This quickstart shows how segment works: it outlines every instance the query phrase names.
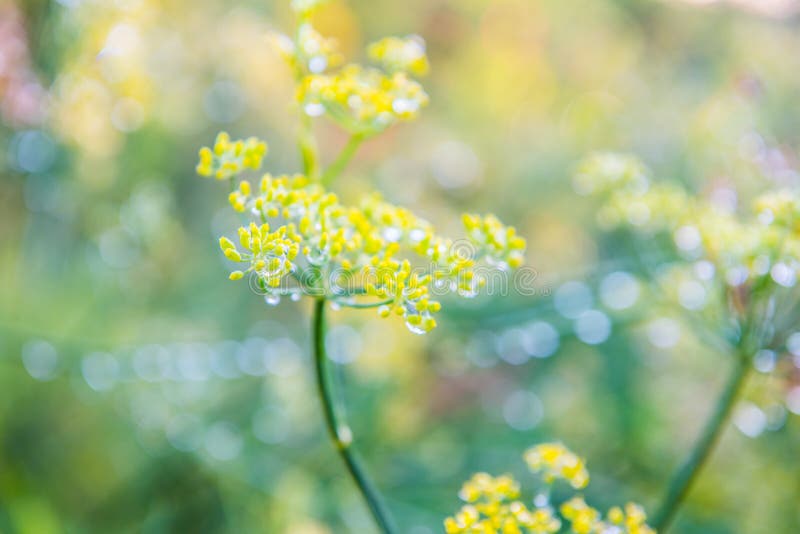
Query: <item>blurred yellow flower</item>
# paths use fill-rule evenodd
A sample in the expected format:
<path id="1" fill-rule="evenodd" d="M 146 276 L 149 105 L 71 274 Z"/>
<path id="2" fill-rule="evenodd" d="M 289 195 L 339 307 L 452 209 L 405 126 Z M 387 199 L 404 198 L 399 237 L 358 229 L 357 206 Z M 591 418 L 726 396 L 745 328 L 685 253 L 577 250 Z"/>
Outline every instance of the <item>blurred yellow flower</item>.
<path id="1" fill-rule="evenodd" d="M 387 37 L 369 45 L 367 50 L 370 58 L 389 72 L 407 72 L 415 76 L 423 76 L 428 73 L 429 67 L 424 40 L 420 36 L 413 35 L 402 38 L 396 37 Z"/>
<path id="2" fill-rule="evenodd" d="M 536 507 L 530 511 L 519 499 L 521 494 L 520 485 L 509 475 L 494 477 L 486 473 L 477 473 L 462 486 L 458 496 L 467 503 L 453 516 L 445 519 L 444 523 L 446 534 L 479 533 L 514 533 L 543 534 L 559 532 L 563 522 L 568 523 L 573 534 L 656 534 L 647 524 L 645 512 L 639 505 L 628 503 L 624 509 L 614 507 L 610 509 L 605 520 L 600 512 L 588 505 L 581 496 L 575 496 L 559 506 L 560 518 L 551 504 L 548 491 L 539 494 L 535 500 Z M 584 488 L 589 483 L 589 475 L 584 461 L 559 443 L 545 443 L 529 448 L 523 456 L 533 472 L 542 474 L 544 482 L 549 486 L 557 478 L 567 479 L 575 490 Z"/>
<path id="3" fill-rule="evenodd" d="M 427 74 L 429 66 L 423 38 L 415 35 L 402 38 L 387 37 L 368 46 L 368 56 L 382 68 L 367 67 L 353 62 L 335 70 L 343 61 L 335 40 L 321 35 L 311 24 L 310 15 L 320 3 L 312 1 L 300 1 L 294 6 L 299 18 L 294 39 L 284 35 L 276 35 L 273 40 L 279 52 L 294 71 L 297 84 L 296 96 L 304 114 L 310 117 L 326 115 L 345 130 L 362 138 L 377 134 L 398 121 L 413 119 L 428 102 L 428 96 L 420 84 L 411 77 Z"/>
<path id="4" fill-rule="evenodd" d="M 377 69 L 364 67 L 356 64 L 349 64 L 333 74 L 312 74 L 303 78 L 298 88 L 297 98 L 303 105 L 306 113 L 313 116 L 325 113 L 345 130 L 367 136 L 377 133 L 398 121 L 413 119 L 428 102 L 428 97 L 421 85 L 402 72 L 386 74 Z"/>
<path id="5" fill-rule="evenodd" d="M 524 459 L 532 473 L 541 473 L 546 483 L 551 483 L 557 479 L 564 479 L 575 489 L 585 488 L 589 482 L 589 474 L 585 466 L 585 461 L 573 453 L 562 444 L 558 443 L 543 443 L 528 449 L 524 454 Z"/>

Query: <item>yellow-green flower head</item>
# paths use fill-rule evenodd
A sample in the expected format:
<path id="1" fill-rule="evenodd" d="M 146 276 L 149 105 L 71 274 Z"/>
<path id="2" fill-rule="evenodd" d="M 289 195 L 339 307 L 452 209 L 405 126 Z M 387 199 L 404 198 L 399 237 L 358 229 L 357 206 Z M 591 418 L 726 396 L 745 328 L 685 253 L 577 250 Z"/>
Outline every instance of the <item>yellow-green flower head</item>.
<path id="1" fill-rule="evenodd" d="M 421 85 L 401 72 L 388 75 L 378 69 L 366 68 L 356 64 L 349 64 L 333 74 L 313 75 L 305 77 L 298 88 L 298 99 L 308 114 L 315 115 L 326 113 L 345 130 L 364 135 L 370 135 L 380 132 L 398 121 L 413 119 L 428 102 L 428 97 Z"/>
<path id="2" fill-rule="evenodd" d="M 629 157 L 605 154 L 592 156 L 581 167 L 581 178 L 576 180 L 587 190 L 603 192 L 603 203 L 598 212 L 598 219 L 602 227 L 609 229 L 623 226 L 649 237 L 659 233 L 671 237 L 679 254 L 692 262 L 698 259 L 709 261 L 720 275 L 719 280 L 731 287 L 755 287 L 761 279 L 785 287 L 795 286 L 800 268 L 800 196 L 796 191 L 784 189 L 766 192 L 755 200 L 752 214 L 730 212 L 722 209 L 705 199 L 691 196 L 683 189 L 670 183 L 655 183 L 643 188 L 635 177 L 642 166 Z"/>
<path id="3" fill-rule="evenodd" d="M 213 177 L 222 180 L 232 178 L 247 169 L 258 170 L 261 166 L 263 159 L 267 152 L 267 144 L 253 137 L 243 140 L 232 141 L 227 133 L 221 132 L 217 137 L 213 148 L 204 147 L 199 150 L 199 162 L 196 168 L 197 173 L 202 176 Z"/>
<path id="4" fill-rule="evenodd" d="M 444 521 L 445 531 L 449 534 L 494 532 L 498 533 L 520 533 L 545 534 L 556 533 L 562 524 L 549 508 L 542 508 L 530 510 L 518 500 L 520 493 L 519 484 L 510 476 L 493 477 L 486 473 L 477 473 L 462 487 L 459 496 L 469 504 L 462 507 L 459 512 Z"/>
<path id="5" fill-rule="evenodd" d="M 617 507 L 610 509 L 607 516 L 608 523 L 618 526 L 623 528 L 623 532 L 629 534 L 655 534 L 655 530 L 651 528 L 646 524 L 647 516 L 643 507 L 635 503 L 630 502 L 625 505 L 624 510 Z"/>
<path id="6" fill-rule="evenodd" d="M 336 69 L 343 62 L 335 40 L 324 37 L 311 26 L 309 14 L 317 7 L 318 2 L 306 0 L 298 2 L 295 8 L 299 15 L 299 23 L 293 40 L 283 36 L 275 38 L 276 46 L 293 70 L 297 81 L 296 96 L 304 113 L 312 117 L 326 115 L 340 126 L 351 133 L 366 137 L 377 134 L 398 121 L 414 119 L 428 102 L 428 97 L 422 86 L 410 77 L 425 74 L 429 67 L 423 38 L 414 35 L 402 38 L 392 37 L 379 40 L 368 47 L 368 54 L 381 68 L 366 67 L 353 62 Z"/>
<path id="7" fill-rule="evenodd" d="M 512 500 L 518 498 L 520 494 L 520 486 L 511 476 L 505 475 L 497 477 L 493 477 L 486 473 L 481 472 L 473 475 L 470 480 L 464 483 L 459 493 L 459 497 L 470 504 L 480 500 L 491 502 L 507 500 Z"/>
<path id="8" fill-rule="evenodd" d="M 656 534 L 654 530 L 646 524 L 646 515 L 643 508 L 639 505 L 634 503 L 627 503 L 624 509 L 616 506 L 611 508 L 604 519 L 598 510 L 588 505 L 582 497 L 576 496 L 561 505 L 560 512 L 563 518 L 570 523 L 571 531 L 577 534 L 605 534 L 611 532 L 618 534 Z"/>
<path id="9" fill-rule="evenodd" d="M 458 496 L 467 503 L 454 515 L 444 520 L 445 532 L 449 534 L 476 533 L 489 533 L 548 534 L 560 532 L 562 521 L 548 503 L 538 503 L 538 508 L 528 509 L 520 500 L 520 485 L 509 475 L 494 477 L 486 473 L 476 473 L 462 487 Z M 646 517 L 643 507 L 629 502 L 624 508 L 614 507 L 610 509 L 605 520 L 600 511 L 590 506 L 579 496 L 574 496 L 559 507 L 559 512 L 573 534 L 656 534 L 646 523 Z M 562 472 L 563 462 L 573 465 L 577 457 L 559 444 L 545 444 L 530 448 L 524 455 L 529 464 L 533 462 L 536 472 L 554 470 L 558 472 L 557 477 L 576 479 L 575 470 L 570 469 L 567 477 Z M 573 484 L 576 489 L 584 487 L 584 480 L 588 483 L 588 473 L 581 467 L 576 471 L 583 471 L 577 484 Z"/>
<path id="10" fill-rule="evenodd" d="M 599 511 L 587 504 L 582 497 L 574 497 L 561 505 L 560 510 L 561 514 L 567 521 L 571 523 L 571 530 L 576 534 L 585 534 L 600 533 L 606 531 L 601 520 L 602 517 Z"/>
<path id="11" fill-rule="evenodd" d="M 252 218 L 253 222 L 239 229 L 239 246 L 226 237 L 220 240 L 221 249 L 228 259 L 246 265 L 230 274 L 235 281 L 250 273 L 261 290 L 273 297 L 302 291 L 331 299 L 345 306 L 373 305 L 381 317 L 400 316 L 413 333 L 424 333 L 436 327 L 434 316 L 442 307 L 432 296 L 432 283 L 439 289 L 449 289 L 467 297 L 475 296 L 486 280 L 475 269 L 483 264 L 498 269 L 511 269 L 520 266 L 526 242 L 518 236 L 513 228 L 504 226 L 493 216 L 465 216 L 466 239 L 456 244 L 468 243 L 469 255 L 462 254 L 454 242 L 436 235 L 431 224 L 404 208 L 387 203 L 377 195 L 367 195 L 356 207 L 340 204 L 337 196 L 301 175 L 273 176 L 266 173 L 256 186 L 244 179 L 228 196 L 233 209 Z"/>
<path id="12" fill-rule="evenodd" d="M 367 50 L 370 58 L 381 66 L 388 72 L 407 72 L 415 76 L 422 76 L 428 73 L 429 65 L 426 50 L 425 41 L 419 35 L 412 35 L 401 38 L 397 37 L 387 37 L 369 45 Z"/>
<path id="13" fill-rule="evenodd" d="M 585 461 L 576 455 L 560 443 L 543 443 L 528 449 L 524 454 L 524 458 L 530 470 L 535 473 L 540 473 L 548 484 L 558 479 L 565 479 L 574 489 L 581 489 L 587 486 L 589 482 L 589 474 L 585 466 Z"/>

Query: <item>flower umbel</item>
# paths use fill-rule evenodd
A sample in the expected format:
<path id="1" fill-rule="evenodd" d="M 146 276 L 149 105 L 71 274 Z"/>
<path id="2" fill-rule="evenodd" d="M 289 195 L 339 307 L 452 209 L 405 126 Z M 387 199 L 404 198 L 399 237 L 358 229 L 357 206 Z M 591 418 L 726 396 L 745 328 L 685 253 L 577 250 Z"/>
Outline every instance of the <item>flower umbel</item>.
<path id="1" fill-rule="evenodd" d="M 255 186 L 243 179 L 229 196 L 230 206 L 252 218 L 252 222 L 238 229 L 239 246 L 224 236 L 220 241 L 221 250 L 229 260 L 244 264 L 242 269 L 233 272 L 230 277 L 235 280 L 251 273 L 260 290 L 276 303 L 280 296 L 305 294 L 327 298 L 345 306 L 377 308 L 379 316 L 401 316 L 410 330 L 422 334 L 437 326 L 433 315 L 442 307 L 431 294 L 451 289 L 466 297 L 473 297 L 486 282 L 485 274 L 478 268 L 482 265 L 496 269 L 507 270 L 518 267 L 522 262 L 525 244 L 512 227 L 506 227 L 493 216 L 464 215 L 470 254 L 466 256 L 449 240 L 435 234 L 432 225 L 406 209 L 387 203 L 377 194 L 368 195 L 356 206 L 343 206 L 336 195 L 301 175 L 272 176 L 266 173 Z"/>
<path id="2" fill-rule="evenodd" d="M 424 40 L 420 36 L 412 35 L 404 38 L 392 37 L 387 37 L 369 45 L 368 54 L 371 59 L 382 66 L 387 72 L 407 72 L 415 76 L 424 76 L 428 71 L 429 67 Z"/>
<path id="3" fill-rule="evenodd" d="M 795 291 L 800 267 L 800 191 L 785 189 L 769 190 L 754 199 L 752 210 L 737 210 L 689 192 L 671 183 L 654 181 L 644 166 L 632 157 L 613 154 L 597 154 L 588 159 L 580 168 L 575 184 L 579 191 L 598 195 L 602 202 L 598 215 L 600 223 L 607 228 L 625 228 L 644 238 L 641 247 L 658 238 L 670 243 L 679 260 L 668 271 L 662 270 L 660 276 L 680 277 L 702 287 L 704 295 L 717 296 L 717 303 L 707 300 L 691 304 L 691 310 L 701 317 L 713 302 L 728 313 L 725 323 L 737 324 L 733 337 L 724 340 L 732 346 L 743 345 L 747 354 L 766 348 L 781 350 L 779 344 L 789 333 L 784 328 L 793 328 L 797 311 L 790 293 Z M 721 324 L 710 331 L 731 331 L 727 324 Z M 669 294 L 669 284 L 664 284 L 665 292 Z M 785 316 L 786 321 L 771 321 Z"/>
<path id="4" fill-rule="evenodd" d="M 656 534 L 654 530 L 646 524 L 646 515 L 642 507 L 634 503 L 627 503 L 624 508 L 616 506 L 611 508 L 604 519 L 600 512 L 587 504 L 582 497 L 576 496 L 561 505 L 560 510 L 561 515 L 570 525 L 571 530 L 576 534 L 607 534 L 611 533 L 620 534 Z"/>
<path id="5" fill-rule="evenodd" d="M 428 97 L 421 85 L 403 72 L 386 74 L 377 69 L 350 63 L 333 74 L 311 74 L 303 78 L 298 88 L 297 98 L 309 115 L 314 116 L 325 113 L 340 126 L 349 132 L 366 136 L 374 135 L 401 120 L 409 120 L 415 118 L 422 107 L 428 104 Z"/>
<path id="6" fill-rule="evenodd" d="M 396 122 L 413 119 L 428 102 L 428 97 L 421 85 L 412 78 L 426 74 L 429 68 L 424 41 L 420 36 L 388 37 L 368 45 L 367 54 L 379 67 L 371 67 L 352 62 L 339 67 L 342 62 L 335 40 L 322 36 L 312 25 L 311 16 L 323 2 L 305 0 L 292 3 L 299 19 L 294 41 L 286 36 L 278 36 L 276 42 L 281 53 L 294 72 L 297 83 L 297 100 L 305 114 L 310 117 L 325 115 L 351 134 L 364 138 L 377 134 Z"/>
<path id="7" fill-rule="evenodd" d="M 494 477 L 486 473 L 477 473 L 463 485 L 459 495 L 467 504 L 461 508 L 459 512 L 445 520 L 445 533 L 450 534 L 473 533 L 518 533 L 545 534 L 558 532 L 561 523 L 549 508 L 529 509 L 519 500 L 520 492 L 519 484 L 509 475 Z"/>
<path id="8" fill-rule="evenodd" d="M 638 505 L 629 502 L 624 508 L 612 507 L 605 518 L 599 511 L 589 506 L 581 496 L 574 496 L 556 509 L 550 502 L 549 487 L 558 478 L 566 479 L 574 489 L 583 489 L 589 483 L 589 476 L 583 460 L 559 443 L 544 443 L 527 450 L 524 457 L 531 470 L 542 475 L 547 490 L 539 493 L 534 501 L 534 507 L 529 509 L 522 501 L 520 485 L 509 475 L 494 477 L 486 473 L 477 473 L 462 486 L 459 496 L 466 504 L 454 516 L 446 518 L 444 525 L 447 534 L 477 533 L 484 534 L 546 534 L 560 532 L 563 524 L 569 526 L 569 532 L 576 534 L 655 534 L 654 530 L 647 525 L 645 511 Z"/>

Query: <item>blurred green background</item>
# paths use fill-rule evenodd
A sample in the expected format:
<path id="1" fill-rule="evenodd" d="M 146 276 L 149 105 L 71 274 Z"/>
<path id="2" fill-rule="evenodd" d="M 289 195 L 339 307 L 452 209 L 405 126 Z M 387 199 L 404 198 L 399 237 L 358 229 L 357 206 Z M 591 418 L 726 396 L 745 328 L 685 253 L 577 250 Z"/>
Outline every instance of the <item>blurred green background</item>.
<path id="1" fill-rule="evenodd" d="M 337 37 L 347 57 L 356 59 L 367 42 L 388 34 L 420 33 L 427 41 L 433 70 L 423 82 L 432 99 L 421 118 L 367 143 L 337 187 L 346 200 L 374 187 L 397 204 L 408 205 L 452 235 L 462 210 L 495 213 L 529 239 L 528 264 L 537 271 L 536 294 L 446 300 L 436 331 L 420 337 L 369 312 L 334 312 L 327 342 L 346 396 L 357 443 L 402 530 L 411 534 L 441 532 L 441 519 L 457 508 L 459 486 L 473 471 L 512 472 L 530 489 L 520 455 L 532 443 L 559 439 L 586 458 L 593 477 L 586 499 L 600 507 L 636 499 L 651 511 L 709 411 L 731 363 L 693 336 L 688 305 L 661 305 L 625 239 L 598 230 L 592 202 L 575 194 L 570 179 L 578 160 L 595 149 L 635 151 L 664 179 L 678 181 L 721 202 L 743 202 L 768 185 L 797 185 L 800 141 L 800 21 L 797 1 L 479 0 L 334 1 L 316 18 L 320 31 Z M 269 141 L 268 171 L 298 171 L 291 75 L 268 43 L 268 32 L 293 25 L 288 3 L 248 0 L 0 0 L 0 531 L 13 533 L 90 532 L 171 532 L 370 533 L 374 527 L 325 436 L 311 377 L 307 301 L 268 307 L 243 284 L 231 284 L 215 239 L 233 223 L 218 184 L 195 177 L 196 150 L 224 128 L 236 137 L 256 135 Z M 800 357 L 787 354 L 762 362 L 719 448 L 681 512 L 674 533 L 800 533 Z M 346 138 L 331 125 L 318 125 L 323 157 L 329 162 Z"/>

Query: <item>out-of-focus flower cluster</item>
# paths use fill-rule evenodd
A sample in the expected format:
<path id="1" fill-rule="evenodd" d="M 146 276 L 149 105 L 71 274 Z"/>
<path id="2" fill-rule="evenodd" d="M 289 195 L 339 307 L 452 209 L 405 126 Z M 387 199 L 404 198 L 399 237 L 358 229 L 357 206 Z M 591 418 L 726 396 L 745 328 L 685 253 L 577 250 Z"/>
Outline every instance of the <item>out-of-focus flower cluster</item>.
<path id="1" fill-rule="evenodd" d="M 604 201 L 598 213 L 598 223 L 609 230 L 626 224 L 644 231 L 656 231 L 671 225 L 679 225 L 683 217 L 694 210 L 689 204 L 688 194 L 677 186 L 667 183 L 653 183 L 649 171 L 642 162 L 633 156 L 611 153 L 597 153 L 586 159 L 579 167 L 573 181 L 574 188 L 579 194 L 599 196 Z"/>
<path id="2" fill-rule="evenodd" d="M 536 534 L 557 533 L 561 526 L 561 522 L 550 508 L 538 508 L 531 510 L 520 499 L 520 485 L 509 475 L 494 477 L 486 473 L 477 473 L 463 485 L 458 496 L 467 503 L 454 516 L 446 519 L 444 524 L 446 534 L 475 533 L 507 533 L 512 534 L 526 532 Z"/>
<path id="3" fill-rule="evenodd" d="M 138 0 L 133 2 L 110 2 L 103 0 L 82 0 L 52 11 L 58 32 L 69 36 L 53 85 L 48 117 L 57 136 L 81 157 L 75 162 L 79 168 L 91 168 L 92 172 L 79 172 L 80 179 L 94 184 L 109 183 L 119 162 L 115 157 L 127 149 L 125 141 L 129 135 L 140 134 L 151 125 L 157 125 L 165 138 L 178 139 L 187 132 L 200 130 L 209 123 L 228 124 L 241 118 L 247 101 L 251 115 L 277 121 L 276 114 L 282 118 L 283 108 L 270 105 L 275 95 L 284 96 L 289 84 L 282 60 L 275 54 L 265 53 L 262 42 L 269 23 L 243 6 L 222 12 L 219 8 L 227 4 L 214 1 L 208 2 Z"/>
<path id="4" fill-rule="evenodd" d="M 781 302 L 772 298 L 795 287 L 800 266 L 800 209 L 800 195 L 797 190 L 780 189 L 765 192 L 754 201 L 752 210 L 740 212 L 731 207 L 697 195 L 691 195 L 677 185 L 653 182 L 641 163 L 630 157 L 611 154 L 600 154 L 590 158 L 581 167 L 574 182 L 579 192 L 600 194 L 604 200 L 599 212 L 600 223 L 607 228 L 627 227 L 648 237 L 668 236 L 681 258 L 707 288 L 709 294 L 715 293 L 710 286 L 717 284 L 726 295 L 737 318 L 743 323 L 755 313 L 765 312 L 761 305 L 770 301 L 768 315 L 773 316 Z M 772 332 L 759 331 L 756 346 L 761 347 L 769 343 Z M 765 315 L 758 323 L 770 319 Z"/>
<path id="5" fill-rule="evenodd" d="M 297 80 L 297 99 L 306 114 L 313 117 L 325 114 L 340 126 L 351 133 L 366 137 L 382 131 L 398 121 L 413 119 L 428 102 L 428 97 L 422 86 L 411 77 L 426 74 L 429 66 L 422 37 L 414 35 L 402 38 L 395 37 L 385 38 L 368 46 L 368 56 L 382 68 L 370 67 L 352 63 L 341 66 L 342 58 L 333 39 L 326 38 L 313 28 L 310 17 L 321 2 L 304 2 L 292 3 L 299 18 L 295 40 L 283 35 L 276 38 L 279 50 L 293 69 Z"/>
<path id="6" fill-rule="evenodd" d="M 388 72 L 405 72 L 417 76 L 424 76 L 428 71 L 429 67 L 424 40 L 415 34 L 404 38 L 392 37 L 386 37 L 368 46 L 368 54 L 371 59 L 379 64 Z"/>
<path id="7" fill-rule="evenodd" d="M 585 461 L 567 449 L 562 443 L 545 443 L 533 447 L 527 450 L 524 455 L 525 461 L 532 472 L 541 474 L 544 480 L 549 484 L 560 478 L 565 480 L 575 489 L 584 489 L 589 481 L 589 475 L 585 465 Z"/>
<path id="8" fill-rule="evenodd" d="M 568 481 L 573 488 L 582 489 L 589 483 L 589 476 L 583 460 L 559 443 L 546 443 L 530 448 L 524 455 L 525 460 L 532 472 L 541 474 L 548 490 L 537 495 L 532 508 L 528 508 L 521 499 L 520 484 L 508 475 L 493 477 L 486 473 L 477 473 L 462 486 L 458 496 L 467 503 L 453 516 L 446 519 L 444 523 L 447 534 L 477 533 L 486 534 L 545 534 L 559 532 L 563 524 L 569 525 L 570 531 L 576 534 L 652 534 L 656 532 L 646 524 L 646 515 L 641 506 L 629 502 L 624 508 L 612 507 L 604 518 L 600 512 L 587 504 L 581 496 L 575 496 L 558 508 L 559 516 L 549 498 L 549 486 L 559 478 Z"/>
<path id="9" fill-rule="evenodd" d="M 436 235 L 431 225 L 408 210 L 385 202 L 376 194 L 368 195 L 356 206 L 344 206 L 335 195 L 302 175 L 276 176 L 265 174 L 257 183 L 242 179 L 228 197 L 232 208 L 252 218 L 253 222 L 238 229 L 239 246 L 226 237 L 219 242 L 227 259 L 247 265 L 231 274 L 233 280 L 249 274 L 270 303 L 277 303 L 283 294 L 298 298 L 302 293 L 329 298 L 344 306 L 376 307 L 380 316 L 401 315 L 409 329 L 416 333 L 424 333 L 437 326 L 433 316 L 441 307 L 431 296 L 436 292 L 455 291 L 462 296 L 473 298 L 486 283 L 485 274 L 479 269 L 484 263 L 492 269 L 509 270 L 521 266 L 526 241 L 493 216 L 465 215 L 463 220 L 467 233 L 465 240 L 457 242 Z M 259 168 L 266 144 L 253 140 L 232 142 L 225 133 L 219 135 L 215 148 L 201 148 L 198 171 L 224 179 L 234 179 L 246 168 Z M 412 265 L 414 258 L 422 260 L 420 266 Z M 358 302 L 358 298 L 369 298 L 368 302 Z"/>
<path id="10" fill-rule="evenodd" d="M 153 44 L 146 36 L 156 31 L 157 18 L 152 15 L 164 11 L 166 6 L 147 0 L 126 6 L 94 0 L 80 3 L 64 13 L 64 23 L 70 26 L 80 37 L 72 43 L 69 62 L 63 68 L 53 87 L 53 101 L 52 118 L 54 130 L 65 140 L 83 150 L 94 158 L 109 157 L 119 150 L 124 134 L 138 130 L 146 120 L 155 96 L 155 84 L 148 59 L 156 54 L 148 48 Z"/>
<path id="11" fill-rule="evenodd" d="M 679 251 L 688 259 L 704 258 L 713 263 L 732 286 L 754 285 L 770 277 L 774 283 L 783 286 L 794 285 L 800 250 L 800 234 L 797 229 L 800 218 L 800 196 L 797 191 L 783 190 L 768 191 L 754 201 L 754 210 L 749 213 L 737 213 L 726 207 L 700 197 L 691 195 L 678 186 L 667 183 L 653 183 L 643 165 L 633 158 L 611 154 L 599 154 L 585 161 L 576 178 L 576 189 L 582 192 L 603 194 L 604 203 L 598 214 L 601 224 L 609 228 L 628 226 L 643 234 L 670 233 Z"/>

